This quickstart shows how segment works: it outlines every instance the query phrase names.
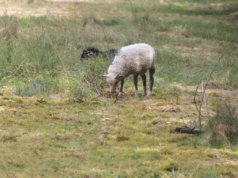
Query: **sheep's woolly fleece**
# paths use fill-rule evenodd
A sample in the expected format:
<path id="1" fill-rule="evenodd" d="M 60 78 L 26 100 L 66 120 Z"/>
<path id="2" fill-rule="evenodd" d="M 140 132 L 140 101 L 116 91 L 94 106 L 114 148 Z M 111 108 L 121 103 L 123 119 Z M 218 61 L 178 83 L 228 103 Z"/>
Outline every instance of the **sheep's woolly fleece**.
<path id="1" fill-rule="evenodd" d="M 144 74 L 149 68 L 154 67 L 155 50 L 150 45 L 142 43 L 137 43 L 139 44 L 135 44 L 127 46 L 121 48 L 118 53 L 115 57 L 111 65 L 109 66 L 108 71 L 108 77 L 112 79 L 118 76 L 121 76 L 126 77 L 131 74 Z"/>

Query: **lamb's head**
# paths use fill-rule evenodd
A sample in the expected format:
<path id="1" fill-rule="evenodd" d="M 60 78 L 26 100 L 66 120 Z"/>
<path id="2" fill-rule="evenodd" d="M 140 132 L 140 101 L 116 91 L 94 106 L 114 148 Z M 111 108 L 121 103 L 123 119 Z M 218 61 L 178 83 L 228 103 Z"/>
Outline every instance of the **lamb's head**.
<path id="1" fill-rule="evenodd" d="M 107 83 L 109 84 L 109 89 L 111 93 L 116 93 L 116 87 L 118 83 L 123 77 L 118 75 L 114 73 L 109 73 L 105 75 Z"/>

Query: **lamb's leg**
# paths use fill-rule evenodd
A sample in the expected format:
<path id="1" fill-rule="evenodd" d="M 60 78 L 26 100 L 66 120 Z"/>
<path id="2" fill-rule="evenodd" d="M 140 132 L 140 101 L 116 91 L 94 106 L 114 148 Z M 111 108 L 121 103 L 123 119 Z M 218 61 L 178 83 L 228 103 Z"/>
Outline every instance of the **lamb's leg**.
<path id="1" fill-rule="evenodd" d="M 152 90 L 154 83 L 154 76 L 153 76 L 155 72 L 155 68 L 153 67 L 149 69 L 150 81 L 150 90 L 148 94 L 148 96 L 152 96 Z"/>
<path id="2" fill-rule="evenodd" d="M 134 75 L 134 80 L 135 92 L 135 96 L 138 96 L 138 75 Z"/>
<path id="3" fill-rule="evenodd" d="M 122 78 L 121 83 L 120 89 L 119 96 L 121 96 L 123 95 L 123 91 L 124 79 L 123 80 Z"/>
<path id="4" fill-rule="evenodd" d="M 143 83 L 143 91 L 144 91 L 143 95 L 146 96 L 147 95 L 146 88 L 146 75 L 144 74 L 142 75 L 141 75 Z"/>

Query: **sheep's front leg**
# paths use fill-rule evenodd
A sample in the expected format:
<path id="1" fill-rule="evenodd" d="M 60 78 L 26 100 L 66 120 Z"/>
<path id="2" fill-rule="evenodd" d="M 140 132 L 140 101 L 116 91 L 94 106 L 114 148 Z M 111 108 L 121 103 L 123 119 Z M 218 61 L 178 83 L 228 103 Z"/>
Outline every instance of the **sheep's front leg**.
<path id="1" fill-rule="evenodd" d="M 120 89 L 119 96 L 121 96 L 123 95 L 123 91 L 124 79 L 123 80 L 122 78 L 121 83 Z"/>
<path id="2" fill-rule="evenodd" d="M 134 75 L 134 80 L 135 92 L 135 96 L 138 96 L 138 75 Z"/>
<path id="3" fill-rule="evenodd" d="M 144 73 L 142 76 L 141 74 L 143 85 L 143 91 L 144 91 L 143 95 L 146 96 L 147 95 L 146 88 L 146 75 Z"/>
<path id="4" fill-rule="evenodd" d="M 153 76 L 155 72 L 155 68 L 151 68 L 150 70 L 149 68 L 150 82 L 150 90 L 148 96 L 152 96 L 152 90 L 154 83 L 154 76 Z"/>

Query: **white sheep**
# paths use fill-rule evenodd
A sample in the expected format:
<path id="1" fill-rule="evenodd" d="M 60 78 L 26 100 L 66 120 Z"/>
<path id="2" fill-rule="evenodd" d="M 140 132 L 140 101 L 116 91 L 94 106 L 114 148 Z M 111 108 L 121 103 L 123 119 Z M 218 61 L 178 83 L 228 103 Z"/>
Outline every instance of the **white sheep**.
<path id="1" fill-rule="evenodd" d="M 150 80 L 150 90 L 148 95 L 151 96 L 152 94 L 152 90 L 154 82 L 154 78 L 153 76 L 155 72 L 155 52 L 154 48 L 147 44 L 143 43 L 136 43 L 138 44 L 134 44 L 127 46 L 123 47 L 119 50 L 112 63 L 108 69 L 108 73 L 104 76 L 106 76 L 106 80 L 109 85 L 111 94 L 112 93 L 116 93 L 116 87 L 119 81 L 121 81 L 120 93 L 119 94 L 120 96 L 123 92 L 123 90 L 124 78 L 125 78 L 131 74 L 134 74 L 135 96 L 138 96 L 138 85 L 137 87 L 138 79 L 138 75 L 142 76 L 143 86 L 144 91 L 143 95 L 147 96 L 146 87 L 146 77 L 145 73 L 149 68 Z"/>

